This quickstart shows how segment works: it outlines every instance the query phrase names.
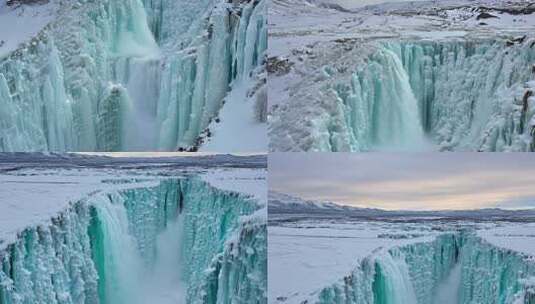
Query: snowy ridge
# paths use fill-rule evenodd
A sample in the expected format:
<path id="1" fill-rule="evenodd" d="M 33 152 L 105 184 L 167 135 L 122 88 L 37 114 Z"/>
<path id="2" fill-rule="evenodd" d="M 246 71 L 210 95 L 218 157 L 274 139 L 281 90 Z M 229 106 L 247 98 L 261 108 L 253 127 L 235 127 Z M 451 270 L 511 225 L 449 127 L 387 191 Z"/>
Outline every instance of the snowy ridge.
<path id="1" fill-rule="evenodd" d="M 267 168 L 267 156 L 263 154 L 250 155 L 215 154 L 193 153 L 177 153 L 176 156 L 145 157 L 134 154 L 114 154 L 114 157 L 101 155 L 72 153 L 24 153 L 0 153 L 0 164 L 9 170 L 25 168 L 105 168 L 128 169 L 139 169 L 155 167 L 165 169 L 167 166 L 169 169 L 208 168 Z"/>
<path id="2" fill-rule="evenodd" d="M 360 208 L 328 202 L 318 202 L 305 200 L 292 196 L 273 191 L 269 191 L 269 202 L 268 206 L 269 212 L 282 218 L 301 217 L 349 218 L 359 218 L 385 220 L 401 220 L 414 221 L 430 219 L 470 220 L 489 221 L 505 220 L 506 221 L 526 221 L 535 220 L 535 209 L 515 210 L 506 210 L 498 208 L 492 208 L 469 210 L 451 210 L 419 211 L 399 210 L 395 211 L 369 208 Z"/>
<path id="3" fill-rule="evenodd" d="M 0 3 L 0 28 L 9 30 L 4 30 L 0 32 L 0 60 L 16 49 L 22 44 L 27 42 L 37 35 L 46 25 L 56 18 L 58 7 L 58 2 L 54 0 L 50 0 L 43 3 L 39 2 L 28 5 L 15 2 L 11 5 L 7 5 L 7 0 L 2 0 Z"/>
<path id="4" fill-rule="evenodd" d="M 329 202 L 319 202 L 308 200 L 303 200 L 299 198 L 274 191 L 269 191 L 268 195 L 269 205 L 269 213 L 319 213 L 323 214 L 338 213 L 342 213 L 349 210 L 358 211 L 363 211 L 366 209 L 360 208 L 355 208 L 339 205 Z"/>

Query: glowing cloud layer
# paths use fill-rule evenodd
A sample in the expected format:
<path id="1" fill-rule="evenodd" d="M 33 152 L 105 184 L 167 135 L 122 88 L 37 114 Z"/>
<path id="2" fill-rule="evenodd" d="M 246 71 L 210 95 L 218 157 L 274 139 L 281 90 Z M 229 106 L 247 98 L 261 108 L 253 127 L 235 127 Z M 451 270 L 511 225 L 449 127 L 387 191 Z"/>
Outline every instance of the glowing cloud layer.
<path id="1" fill-rule="evenodd" d="M 392 154 L 388 153 L 357 154 L 347 153 L 276 153 L 269 156 L 269 179 L 270 189 L 308 199 L 326 201 L 361 207 L 370 207 L 386 209 L 407 209 L 420 210 L 498 208 L 514 209 L 525 208 L 535 208 L 535 155 L 524 153 L 505 154 L 501 153 L 457 153 L 453 154 L 431 153 Z"/>

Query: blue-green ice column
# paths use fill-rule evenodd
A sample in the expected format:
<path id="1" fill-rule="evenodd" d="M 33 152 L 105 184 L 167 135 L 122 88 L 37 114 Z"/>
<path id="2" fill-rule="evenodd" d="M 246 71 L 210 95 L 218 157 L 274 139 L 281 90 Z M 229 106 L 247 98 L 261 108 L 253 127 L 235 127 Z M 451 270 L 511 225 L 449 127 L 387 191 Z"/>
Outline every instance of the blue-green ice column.
<path id="1" fill-rule="evenodd" d="M 89 206 L 83 204 L 78 204 L 52 221 L 50 225 L 27 229 L 20 236 L 16 243 L 9 245 L 6 250 L 0 252 L 1 263 L 0 276 L 0 303 L 5 304 L 40 303 L 64 304 L 79 303 L 99 303 L 98 288 L 98 275 L 92 258 L 91 241 L 87 231 L 91 218 Z"/>
<path id="2" fill-rule="evenodd" d="M 534 111 L 533 103 L 528 100 L 533 88 L 528 82 L 535 79 L 531 66 L 535 61 L 535 51 L 532 47 L 534 40 L 527 39 L 520 43 L 511 44 L 504 40 L 491 41 L 487 40 L 473 42 L 467 41 L 437 42 L 404 43 L 397 47 L 397 51 L 410 78 L 411 86 L 419 102 L 421 115 L 425 128 L 444 149 L 465 149 L 489 151 L 526 151 L 531 149 L 532 141 L 531 131 L 533 126 L 532 118 Z"/>
<path id="3" fill-rule="evenodd" d="M 236 235 L 228 241 L 225 245 L 224 251 L 215 257 L 212 261 L 206 282 L 203 287 L 204 291 L 204 296 L 202 300 L 197 303 L 259 303 L 257 304 L 267 303 L 267 229 L 265 223 L 265 216 L 256 216 L 248 219 L 242 222 Z"/>
<path id="4" fill-rule="evenodd" d="M 123 134 L 107 134 L 102 138 L 98 124 L 102 122 L 101 108 L 106 108 L 107 93 L 119 84 L 115 64 L 117 58 L 128 57 L 153 56 L 158 48 L 146 23 L 146 16 L 141 2 L 137 0 L 103 1 L 91 2 L 75 1 L 61 4 L 59 12 L 61 17 L 47 26 L 33 39 L 0 61 L 0 106 L 5 109 L 0 118 L 0 150 L 8 151 L 94 151 L 116 145 L 104 141 L 110 137 L 123 137 Z M 119 124 L 114 121 L 107 121 L 106 124 Z M 109 119 L 119 119 L 120 115 Z"/>
<path id="5" fill-rule="evenodd" d="M 197 140 L 201 132 L 206 129 L 223 105 L 223 100 L 230 89 L 240 81 L 245 81 L 251 77 L 250 73 L 258 66 L 264 64 L 264 58 L 267 47 L 267 23 L 266 0 L 229 3 L 219 2 L 206 18 L 201 20 L 199 25 L 202 30 L 200 34 L 192 38 L 189 47 L 178 52 L 167 61 L 163 70 L 157 115 L 159 133 L 158 138 L 158 150 L 189 149 L 199 146 Z"/>

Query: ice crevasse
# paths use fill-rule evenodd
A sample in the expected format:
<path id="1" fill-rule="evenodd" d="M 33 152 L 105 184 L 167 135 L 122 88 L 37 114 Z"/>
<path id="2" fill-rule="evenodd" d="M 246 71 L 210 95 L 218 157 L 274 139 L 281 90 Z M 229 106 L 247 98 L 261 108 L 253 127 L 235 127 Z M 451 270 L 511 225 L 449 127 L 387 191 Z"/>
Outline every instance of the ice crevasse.
<path id="1" fill-rule="evenodd" d="M 8 245 L 0 251 L 0 304 L 24 303 L 267 303 L 266 290 L 267 253 L 265 216 L 261 215 L 262 210 L 254 198 L 234 192 L 219 190 L 196 178 L 163 180 L 155 186 L 96 193 L 77 202 L 46 225 L 28 228 L 20 234 L 16 242 Z"/>
<path id="2" fill-rule="evenodd" d="M 331 53 L 338 54 L 339 59 L 327 61 L 330 55 L 312 51 L 318 74 L 304 79 L 301 85 L 311 87 L 303 90 L 301 86 L 292 87 L 291 102 L 274 113 L 270 123 L 271 151 L 303 150 L 308 151 L 426 150 L 455 151 L 533 151 L 535 147 L 535 69 L 535 39 L 524 36 L 515 40 L 482 38 L 471 41 L 466 39 L 381 41 L 365 42 L 340 41 Z M 286 125 L 304 106 L 308 111 L 307 121 L 298 118 L 293 127 Z M 317 96 L 310 96 L 309 91 L 318 92 Z M 309 105 L 296 106 L 302 102 Z"/>
<path id="3" fill-rule="evenodd" d="M 197 149 L 201 144 L 200 135 L 217 115 L 223 104 L 223 100 L 235 84 L 242 82 L 254 82 L 255 76 L 262 69 L 267 42 L 266 9 L 265 0 L 237 1 L 210 0 L 190 1 L 148 0 L 106 0 L 59 2 L 56 19 L 45 27 L 39 34 L 0 61 L 0 151 L 112 151 Z"/>
<path id="4" fill-rule="evenodd" d="M 365 259 L 347 276 L 343 280 L 324 289 L 319 294 L 316 303 L 372 303 L 376 304 L 403 303 L 413 304 L 422 303 L 464 304 L 479 303 L 496 303 L 529 304 L 534 303 L 533 285 L 535 273 L 535 264 L 525 255 L 506 249 L 496 247 L 471 233 L 462 232 L 438 236 L 434 241 L 417 243 L 387 250 L 381 248 Z"/>

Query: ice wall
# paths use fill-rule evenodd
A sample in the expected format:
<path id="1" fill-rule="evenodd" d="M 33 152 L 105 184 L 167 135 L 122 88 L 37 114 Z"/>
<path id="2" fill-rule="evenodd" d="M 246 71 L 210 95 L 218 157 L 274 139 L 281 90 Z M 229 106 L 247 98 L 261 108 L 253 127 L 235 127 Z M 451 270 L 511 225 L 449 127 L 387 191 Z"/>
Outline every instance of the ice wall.
<path id="1" fill-rule="evenodd" d="M 533 81 L 535 74 L 532 68 L 535 61 L 535 40 L 524 38 L 513 41 L 500 40 L 454 41 L 387 42 L 380 45 L 375 53 L 353 74 L 350 84 L 341 84 L 335 87 L 336 94 L 344 105 L 345 126 L 338 128 L 351 130 L 346 141 L 350 149 L 356 151 L 382 148 L 388 146 L 397 150 L 409 149 L 413 150 L 432 149 L 423 138 L 423 131 L 442 150 L 495 151 L 533 151 L 534 115 Z M 344 149 L 336 146 L 331 149 Z"/>
<path id="2" fill-rule="evenodd" d="M 447 234 L 439 236 L 435 241 L 418 243 L 388 250 L 380 249 L 362 262 L 342 281 L 320 291 L 316 303 L 372 303 L 377 304 L 400 303 L 445 303 L 442 293 L 446 292 L 448 303 L 468 304 L 473 303 L 532 303 L 532 279 L 535 272 L 535 265 L 522 255 L 512 251 L 495 247 L 468 233 L 458 234 Z"/>
<path id="3" fill-rule="evenodd" d="M 472 303 L 518 303 L 517 301 L 525 304 L 533 302 L 529 298 L 533 284 L 528 281 L 535 276 L 535 265 L 527 257 L 509 250 L 495 247 L 484 241 L 475 237 L 468 237 L 461 253 L 462 267 L 461 285 L 459 303 L 465 304 Z M 520 301 L 523 297 L 525 301 Z"/>
<path id="4" fill-rule="evenodd" d="M 267 25 L 265 1 L 249 1 L 241 4 L 220 4 L 206 21 L 205 27 L 208 29 L 204 36 L 198 37 L 191 44 L 195 47 L 181 50 L 178 54 L 168 59 L 162 73 L 161 94 L 158 103 L 157 113 L 159 130 L 158 147 L 164 150 L 189 147 L 199 145 L 196 141 L 200 133 L 207 127 L 222 105 L 223 99 L 230 88 L 232 84 L 249 77 L 253 69 L 264 62 L 264 54 L 267 47 Z"/>
<path id="5" fill-rule="evenodd" d="M 423 40 L 384 40 L 364 41 L 348 39 L 338 39 L 328 44 L 319 44 L 309 51 L 296 55 L 304 63 L 296 63 L 295 73 L 300 73 L 299 81 L 290 85 L 287 92 L 290 99 L 273 107 L 269 120 L 270 151 L 335 151 L 405 150 L 474 151 L 533 151 L 535 134 L 535 74 L 533 67 L 535 60 L 535 40 L 531 37 L 512 38 L 491 38 Z"/>
<path id="6" fill-rule="evenodd" d="M 264 216 L 257 215 L 246 219 L 241 223 L 240 233 L 227 242 L 224 252 L 215 257 L 212 261 L 207 280 L 200 290 L 200 294 L 195 297 L 198 303 L 267 303 L 267 229 L 265 222 Z"/>
<path id="7" fill-rule="evenodd" d="M 383 48 L 376 52 L 370 59 L 366 66 L 354 74 L 349 86 L 340 85 L 335 88 L 337 95 L 347 107 L 346 119 L 351 131 L 352 145 L 359 150 L 377 149 L 382 147 L 415 148 L 424 144 L 424 134 L 421 122 L 421 118 L 418 114 L 418 102 L 409 83 L 410 79 L 399 57 L 391 49 Z"/>
<path id="8" fill-rule="evenodd" d="M 394 46 L 410 78 L 411 87 L 419 102 L 420 115 L 424 127 L 443 150 L 512 151 L 530 151 L 533 144 L 531 134 L 533 126 L 530 122 L 535 112 L 533 100 L 527 100 L 526 95 L 533 91 L 527 83 L 535 78 L 535 73 L 532 68 L 535 61 L 534 40 L 525 39 L 515 42 L 501 40 L 495 41 L 456 41 L 444 43 L 435 42 L 411 43 Z"/>
<path id="9" fill-rule="evenodd" d="M 118 0 L 79 1 L 61 3 L 58 20 L 52 23 L 30 42 L 0 61 L 0 151 L 67 151 L 170 150 L 197 148 L 199 135 L 221 108 L 223 99 L 237 79 L 248 76 L 254 67 L 263 63 L 264 52 L 267 47 L 267 29 L 265 15 L 265 1 L 244 1 L 236 2 L 218 1 Z"/>
<path id="10" fill-rule="evenodd" d="M 0 304 L 24 303 L 177 303 L 266 303 L 266 252 L 265 221 L 253 216 L 246 217 L 258 208 L 256 201 L 236 193 L 217 190 L 198 180 L 188 180 L 169 180 L 161 182 L 158 187 L 140 188 L 95 195 L 77 203 L 47 225 L 25 229 L 16 243 L 9 245 L 6 251 L 0 253 L 1 262 L 0 275 Z"/>

